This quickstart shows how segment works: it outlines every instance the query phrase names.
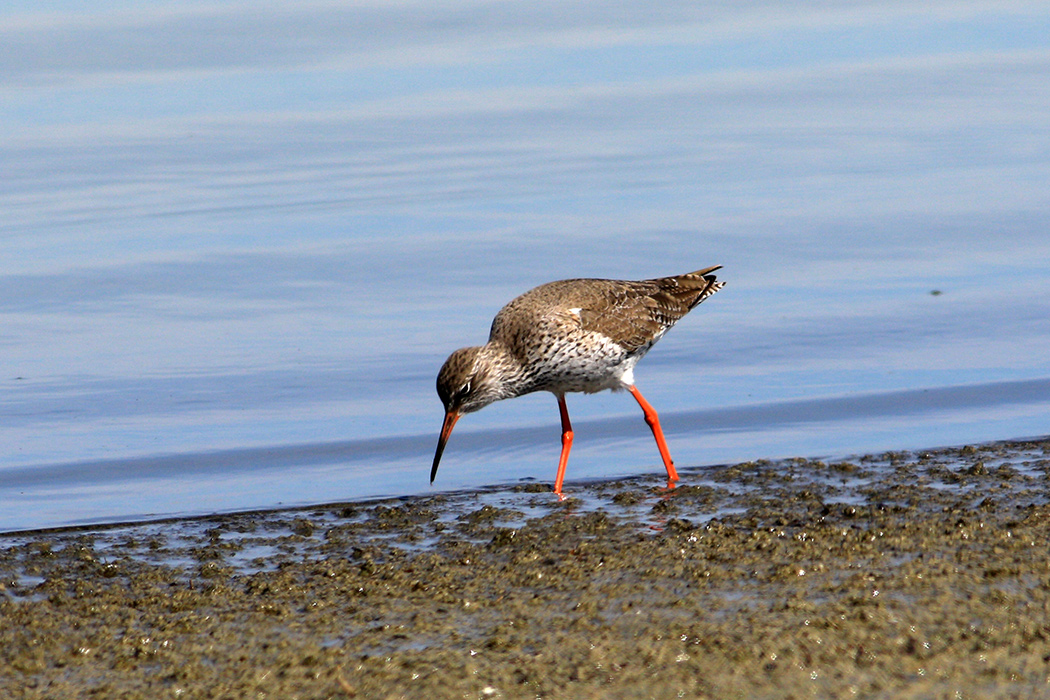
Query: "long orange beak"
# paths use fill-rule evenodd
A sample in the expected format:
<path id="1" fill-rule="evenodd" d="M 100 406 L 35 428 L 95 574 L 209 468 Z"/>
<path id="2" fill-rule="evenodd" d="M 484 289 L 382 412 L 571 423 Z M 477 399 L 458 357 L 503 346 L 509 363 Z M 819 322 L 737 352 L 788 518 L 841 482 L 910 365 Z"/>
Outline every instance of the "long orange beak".
<path id="1" fill-rule="evenodd" d="M 435 479 L 441 457 L 447 441 L 455 424 L 461 415 L 455 411 L 450 411 L 446 413 L 441 430 L 434 460 L 430 476 L 430 482 L 433 483 Z"/>

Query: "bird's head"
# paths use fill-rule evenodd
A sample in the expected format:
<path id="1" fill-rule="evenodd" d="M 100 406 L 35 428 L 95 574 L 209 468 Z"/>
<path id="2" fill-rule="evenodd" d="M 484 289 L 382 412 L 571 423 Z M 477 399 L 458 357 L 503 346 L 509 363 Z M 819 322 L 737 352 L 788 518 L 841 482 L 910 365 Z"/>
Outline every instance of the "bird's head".
<path id="1" fill-rule="evenodd" d="M 450 355 L 439 372 L 436 384 L 437 392 L 445 410 L 445 417 L 440 434 L 431 474 L 431 484 L 434 480 L 443 450 L 454 425 L 461 415 L 476 411 L 501 398 L 499 380 L 490 363 L 486 363 L 482 347 L 470 347 L 457 350 Z"/>
<path id="2" fill-rule="evenodd" d="M 455 412 L 461 414 L 474 412 L 501 398 L 496 377 L 489 363 L 484 360 L 481 347 L 460 348 L 451 354 L 439 371 L 436 384 L 437 392 L 446 412 Z"/>

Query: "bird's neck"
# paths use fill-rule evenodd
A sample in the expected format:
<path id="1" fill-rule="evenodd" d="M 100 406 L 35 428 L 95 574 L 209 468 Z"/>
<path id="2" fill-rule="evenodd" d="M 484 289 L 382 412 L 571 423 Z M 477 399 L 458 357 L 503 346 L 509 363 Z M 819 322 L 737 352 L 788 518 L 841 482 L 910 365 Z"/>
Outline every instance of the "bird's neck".
<path id="1" fill-rule="evenodd" d="M 496 386 L 500 399 L 512 398 L 531 391 L 530 385 L 530 378 L 522 361 L 504 344 L 496 339 L 481 347 L 477 360 L 479 364 L 484 366 L 487 374 L 492 382 Z"/>

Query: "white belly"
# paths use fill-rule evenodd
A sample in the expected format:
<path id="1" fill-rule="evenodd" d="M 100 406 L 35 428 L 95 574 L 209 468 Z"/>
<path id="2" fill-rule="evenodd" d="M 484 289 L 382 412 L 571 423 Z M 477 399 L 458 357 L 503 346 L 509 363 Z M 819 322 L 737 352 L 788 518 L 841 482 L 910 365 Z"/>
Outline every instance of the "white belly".
<path id="1" fill-rule="evenodd" d="M 644 351 L 629 355 L 618 345 L 600 334 L 589 334 L 586 343 L 572 342 L 561 343 L 552 348 L 536 366 L 535 384 L 533 390 L 544 390 L 556 393 L 581 392 L 592 393 L 608 389 L 617 390 L 634 385 L 633 368 L 643 355 Z"/>

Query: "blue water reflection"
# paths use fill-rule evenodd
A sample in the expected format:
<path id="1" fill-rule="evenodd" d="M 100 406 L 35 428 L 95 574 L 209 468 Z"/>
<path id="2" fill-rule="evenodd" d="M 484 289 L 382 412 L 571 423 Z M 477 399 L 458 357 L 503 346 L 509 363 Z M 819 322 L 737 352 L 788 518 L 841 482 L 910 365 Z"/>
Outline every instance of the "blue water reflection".
<path id="1" fill-rule="evenodd" d="M 930 446 L 1045 433 L 1050 339 L 1050 13 L 1044 3 L 847 3 L 806 7 L 627 3 L 615 11 L 588 3 L 369 5 L 210 5 L 44 2 L 0 8 L 0 273 L 0 500 L 5 506 L 0 529 L 422 491 L 440 417 L 432 378 L 449 350 L 484 340 L 492 316 L 509 298 L 543 281 L 573 276 L 650 277 L 721 263 L 728 286 L 667 336 L 638 369 L 639 384 L 673 429 L 671 448 L 680 464 Z M 551 396 L 535 396 L 491 407 L 458 425 L 438 485 L 459 488 L 525 477 L 548 479 L 557 449 L 557 416 Z M 569 479 L 641 471 L 653 464 L 652 446 L 630 399 L 570 396 L 574 418 L 594 431 L 576 442 Z M 961 388 L 987 401 L 911 408 L 915 390 L 951 397 Z M 851 399 L 879 395 L 902 410 L 866 413 Z M 817 419 L 784 421 L 800 401 L 818 401 Z M 749 417 L 724 431 L 712 415 Z"/>

